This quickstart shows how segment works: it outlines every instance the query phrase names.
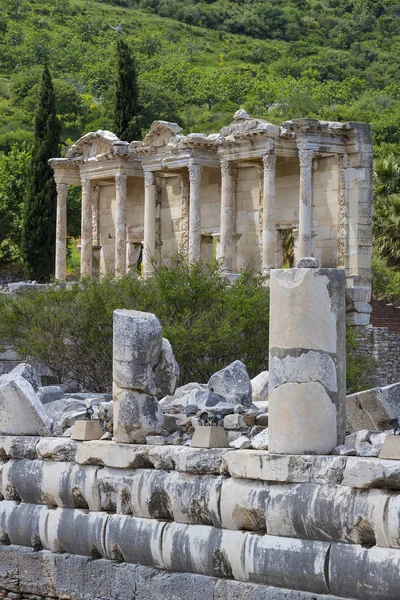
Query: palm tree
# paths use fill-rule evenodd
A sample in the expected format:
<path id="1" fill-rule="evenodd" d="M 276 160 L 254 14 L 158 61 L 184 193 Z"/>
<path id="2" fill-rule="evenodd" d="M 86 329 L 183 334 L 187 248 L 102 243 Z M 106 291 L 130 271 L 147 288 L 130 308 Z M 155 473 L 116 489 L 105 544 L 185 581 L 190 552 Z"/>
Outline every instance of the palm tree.
<path id="1" fill-rule="evenodd" d="M 374 247 L 382 258 L 386 258 L 389 266 L 395 266 L 400 267 L 400 159 L 392 155 L 386 157 L 377 159 L 374 165 L 373 183 L 374 191 L 373 243 Z"/>

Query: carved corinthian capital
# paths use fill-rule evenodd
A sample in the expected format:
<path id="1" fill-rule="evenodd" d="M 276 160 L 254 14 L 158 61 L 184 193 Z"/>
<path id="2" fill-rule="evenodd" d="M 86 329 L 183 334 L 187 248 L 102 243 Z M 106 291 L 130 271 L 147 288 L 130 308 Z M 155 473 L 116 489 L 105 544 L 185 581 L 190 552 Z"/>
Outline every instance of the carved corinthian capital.
<path id="1" fill-rule="evenodd" d="M 189 177 L 190 181 L 200 181 L 203 169 L 203 165 L 197 164 L 192 163 L 188 165 Z"/>
<path id="2" fill-rule="evenodd" d="M 115 175 L 115 180 L 116 188 L 119 190 L 125 190 L 126 188 L 127 175 L 122 173 L 119 173 Z"/>
<path id="3" fill-rule="evenodd" d="M 229 176 L 233 176 L 235 168 L 232 162 L 224 160 L 221 163 L 221 173 L 223 177 Z"/>
<path id="4" fill-rule="evenodd" d="M 300 167 L 303 168 L 307 169 L 311 169 L 312 165 L 313 155 L 313 151 L 314 150 L 310 149 L 299 148 L 298 152 L 299 158 Z"/>
<path id="5" fill-rule="evenodd" d="M 275 171 L 276 161 L 275 149 L 272 149 L 262 157 L 262 159 L 264 167 L 264 171 Z"/>
<path id="6" fill-rule="evenodd" d="M 145 170 L 144 173 L 145 186 L 149 186 L 154 184 L 154 172 Z"/>

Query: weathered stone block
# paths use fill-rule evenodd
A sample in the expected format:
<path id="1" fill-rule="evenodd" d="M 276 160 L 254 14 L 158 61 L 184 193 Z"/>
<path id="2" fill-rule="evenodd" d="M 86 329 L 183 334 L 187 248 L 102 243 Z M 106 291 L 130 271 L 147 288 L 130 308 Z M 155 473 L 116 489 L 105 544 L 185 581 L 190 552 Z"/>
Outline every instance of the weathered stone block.
<path id="1" fill-rule="evenodd" d="M 249 534 L 245 532 L 222 530 L 212 527 L 196 525 L 183 525 L 175 523 L 166 524 L 163 536 L 162 553 L 164 568 L 174 571 L 207 575 L 224 578 L 233 578 L 245 581 L 244 559 L 245 549 Z"/>
<path id="2" fill-rule="evenodd" d="M 400 383 L 396 383 L 388 386 L 367 390 L 346 396 L 347 422 L 347 427 L 349 431 L 357 431 L 361 429 L 369 429 L 381 431 L 390 429 L 390 420 L 400 416 Z"/>
<path id="3" fill-rule="evenodd" d="M 38 387 L 38 397 L 42 405 L 44 405 L 60 400 L 64 397 L 64 393 L 63 389 L 59 386 L 47 386 L 43 387 Z"/>
<path id="4" fill-rule="evenodd" d="M 42 438 L 36 445 L 36 456 L 40 459 L 67 462 L 71 462 L 75 460 L 77 449 L 79 445 L 78 442 L 68 438 Z"/>
<path id="5" fill-rule="evenodd" d="M 241 404 L 247 407 L 251 406 L 252 398 L 252 391 L 251 382 L 245 366 L 241 361 L 237 360 L 232 363 L 223 369 L 212 375 L 208 383 L 209 389 L 224 397 L 230 402 L 237 404 Z"/>
<path id="6" fill-rule="evenodd" d="M 347 457 L 347 463 L 344 472 L 342 484 L 348 486 L 362 489 L 373 488 L 382 488 L 400 490 L 400 461 L 385 460 L 376 458 L 351 457 Z"/>
<path id="7" fill-rule="evenodd" d="M 9 459 L 7 458 L 20 459 L 36 459 L 36 448 L 37 444 L 41 438 L 30 436 L 0 436 L 0 458 Z"/>
<path id="8" fill-rule="evenodd" d="M 29 382 L 32 386 L 36 392 L 41 385 L 41 378 L 38 372 L 33 366 L 26 362 L 22 362 L 14 368 L 11 372 L 13 374 L 18 374 Z"/>
<path id="9" fill-rule="evenodd" d="M 155 315 L 138 311 L 120 310 L 114 310 L 113 342 L 113 380 L 121 388 L 134 389 L 150 395 L 155 395 L 157 391 L 157 386 L 154 376 L 153 370 L 160 361 L 162 346 L 162 333 L 161 326 Z"/>
<path id="10" fill-rule="evenodd" d="M 147 467 L 151 468 L 151 464 L 148 459 L 149 446 L 136 446 L 108 441 L 91 441 L 80 444 L 76 456 L 76 463 L 84 465 L 98 465 L 123 469 Z"/>
<path id="11" fill-rule="evenodd" d="M 136 569 L 136 587 L 135 600 L 149 600 L 153 598 L 160 600 L 214 600 L 214 595 L 215 579 L 199 575 L 183 573 L 174 573 L 138 566 Z M 125 596 L 122 600 L 128 600 Z"/>
<path id="12" fill-rule="evenodd" d="M 106 530 L 105 541 L 106 554 L 107 558 L 121 562 L 134 563 L 163 568 L 162 548 L 163 532 L 167 524 L 151 519 L 143 519 L 135 517 L 120 515 L 111 515 L 109 519 Z"/>
<path id="13" fill-rule="evenodd" d="M 114 438 L 116 442 L 131 443 L 145 443 L 147 435 L 156 434 L 160 434 L 162 431 L 163 413 L 156 397 L 152 396 L 133 390 L 128 390 L 114 386 Z"/>
<path id="14" fill-rule="evenodd" d="M 71 435 L 71 440 L 84 441 L 88 441 L 93 440 L 100 439 L 103 433 L 99 420 L 88 421 L 84 420 L 76 420 L 72 428 Z"/>
<path id="15" fill-rule="evenodd" d="M 252 390 L 252 402 L 266 401 L 268 400 L 269 382 L 269 371 L 264 371 L 251 380 Z"/>
<path id="16" fill-rule="evenodd" d="M 174 395 L 179 380 L 180 372 L 179 366 L 175 358 L 171 344 L 167 339 L 162 338 L 162 344 L 160 360 L 154 370 L 154 376 L 157 389 L 156 394 L 158 398 L 162 398 L 168 395 Z"/>
<path id="17" fill-rule="evenodd" d="M 58 509 L 49 511 L 46 530 L 47 548 L 55 552 L 67 552 L 73 554 L 77 554 L 94 558 L 106 557 L 106 547 L 105 542 L 106 528 L 108 517 L 107 513 L 91 512 L 77 509 L 61 508 L 56 508 Z"/>
<path id="18" fill-rule="evenodd" d="M 228 439 L 225 430 L 221 427 L 209 426 L 211 427 L 201 426 L 196 428 L 192 438 L 191 445 L 192 447 L 203 448 L 225 448 L 229 447 Z M 234 416 L 240 416 L 238 415 L 231 415 Z"/>
<path id="19" fill-rule="evenodd" d="M 28 381 L 19 375 L 11 374 L 0 376 L 0 433 L 3 435 L 49 435 L 51 428 L 51 422 L 45 413 L 41 404 L 33 388 Z"/>

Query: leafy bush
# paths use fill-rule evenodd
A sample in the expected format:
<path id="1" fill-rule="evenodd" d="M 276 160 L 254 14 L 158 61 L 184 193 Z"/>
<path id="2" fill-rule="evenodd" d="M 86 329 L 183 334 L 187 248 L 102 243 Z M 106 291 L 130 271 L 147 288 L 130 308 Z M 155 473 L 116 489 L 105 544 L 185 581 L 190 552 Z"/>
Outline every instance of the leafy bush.
<path id="1" fill-rule="evenodd" d="M 368 356 L 360 353 L 360 345 L 355 330 L 349 326 L 346 331 L 346 348 L 347 352 L 346 359 L 346 385 L 347 393 L 353 393 L 370 388 L 371 387 L 369 377 L 376 368 L 376 361 L 372 356 Z"/>
<path id="2" fill-rule="evenodd" d="M 71 377 L 90 390 L 98 391 L 110 389 L 112 380 L 112 313 L 115 308 L 124 308 L 154 312 L 162 323 L 164 336 L 170 340 L 181 369 L 181 384 L 191 381 L 207 382 L 212 373 L 236 359 L 243 359 L 252 377 L 268 367 L 269 292 L 262 277 L 249 271 L 244 273 L 228 288 L 217 267 L 198 264 L 189 268 L 178 260 L 173 268 L 161 267 L 154 279 L 144 281 L 127 277 L 117 280 L 105 279 L 99 283 L 88 281 L 73 285 L 65 290 L 55 286 L 46 291 L 31 292 L 18 299 L 5 299 L 0 305 L 0 338 L 13 344 L 22 356 L 34 358 L 48 367 L 61 382 Z"/>
<path id="3" fill-rule="evenodd" d="M 243 272 L 231 286 L 227 286 L 216 265 L 196 264 L 188 268 L 179 257 L 172 268 L 161 267 L 152 280 L 139 280 L 129 276 L 116 280 L 105 278 L 100 283 L 89 281 L 73 284 L 66 290 L 54 285 L 47 291 L 28 292 L 19 298 L 5 298 L 0 304 L 0 338 L 14 345 L 19 353 L 26 358 L 32 357 L 48 367 L 60 382 L 72 377 L 88 389 L 95 391 L 110 390 L 112 381 L 112 310 L 119 308 L 135 309 L 155 313 L 162 324 L 164 336 L 171 341 L 181 372 L 181 385 L 190 381 L 206 382 L 213 373 L 239 358 L 245 363 L 251 377 L 268 368 L 269 318 L 269 290 L 263 277 L 251 271 Z M 371 370 L 372 363 L 357 353 L 358 345 L 354 332 L 347 333 L 348 350 L 347 363 L 348 376 L 347 386 L 350 391 L 366 388 L 365 374 Z"/>

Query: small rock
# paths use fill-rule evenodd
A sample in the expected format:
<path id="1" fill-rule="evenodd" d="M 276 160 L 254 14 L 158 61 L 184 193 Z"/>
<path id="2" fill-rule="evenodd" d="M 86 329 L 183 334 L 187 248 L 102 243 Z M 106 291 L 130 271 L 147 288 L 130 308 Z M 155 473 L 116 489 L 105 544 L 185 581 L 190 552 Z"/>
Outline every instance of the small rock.
<path id="1" fill-rule="evenodd" d="M 268 429 L 265 429 L 256 435 L 251 439 L 251 443 L 253 448 L 259 450 L 267 450 L 268 448 Z"/>
<path id="2" fill-rule="evenodd" d="M 244 415 L 243 420 L 244 418 L 245 424 L 249 427 L 253 427 L 256 423 L 256 415 L 252 414 L 246 414 L 248 415 Z"/>
<path id="3" fill-rule="evenodd" d="M 234 413 L 241 414 L 245 412 L 245 409 L 243 405 L 239 404 L 237 405 L 236 405 L 234 409 Z"/>
<path id="4" fill-rule="evenodd" d="M 187 405 L 184 410 L 186 416 L 190 416 L 194 415 L 198 412 L 198 408 L 196 405 L 190 404 L 191 405 Z"/>
<path id="5" fill-rule="evenodd" d="M 103 436 L 99 439 L 103 441 L 106 440 L 112 440 L 112 436 L 111 432 L 107 431 L 102 435 Z"/>
<path id="6" fill-rule="evenodd" d="M 160 399 L 160 404 L 162 407 L 171 405 L 184 407 L 188 405 L 188 397 L 191 392 L 200 390 L 204 391 L 208 390 L 207 385 L 193 382 L 187 384 L 176 389 L 175 394 L 166 396 L 161 400 Z"/>
<path id="7" fill-rule="evenodd" d="M 340 445 L 333 449 L 332 454 L 332 455 L 351 456 L 356 456 L 357 454 L 356 450 L 355 448 L 351 448 L 344 445 Z"/>
<path id="8" fill-rule="evenodd" d="M 380 450 L 378 450 L 372 446 L 372 445 L 367 442 L 361 442 L 357 445 L 356 452 L 357 452 L 357 456 L 370 457 L 375 457 L 379 456 L 379 454 Z"/>
<path id="9" fill-rule="evenodd" d="M 252 428 L 250 431 L 250 437 L 252 438 L 262 432 L 265 428 L 266 427 L 259 426 L 257 425 L 253 427 Z"/>
<path id="10" fill-rule="evenodd" d="M 149 445 L 154 445 L 158 446 L 165 445 L 166 441 L 165 437 L 161 436 L 146 436 L 146 444 Z"/>
<path id="11" fill-rule="evenodd" d="M 252 446 L 252 442 L 245 436 L 240 436 L 240 437 L 236 439 L 236 440 L 229 443 L 229 446 L 236 449 L 250 449 Z"/>
<path id="12" fill-rule="evenodd" d="M 230 443 L 234 441 L 243 436 L 243 432 L 242 431 L 232 430 L 227 430 L 226 433 L 228 441 L 228 443 Z"/>
<path id="13" fill-rule="evenodd" d="M 187 419 L 185 415 L 180 414 L 176 414 L 164 413 L 163 418 L 163 427 L 167 430 L 168 434 L 170 434 L 177 430 L 180 426 L 177 422 L 183 419 Z"/>
<path id="14" fill-rule="evenodd" d="M 179 445 L 182 441 L 182 433 L 177 431 L 175 432 L 166 438 L 166 444 L 171 445 Z"/>
<path id="15" fill-rule="evenodd" d="M 261 414 L 256 416 L 256 425 L 263 427 L 267 427 L 268 425 L 268 413 L 263 413 Z"/>
<path id="16" fill-rule="evenodd" d="M 238 414 L 231 414 L 224 417 L 224 425 L 225 429 L 232 429 L 237 430 L 246 427 L 246 424 L 245 419 L 242 415 Z"/>

